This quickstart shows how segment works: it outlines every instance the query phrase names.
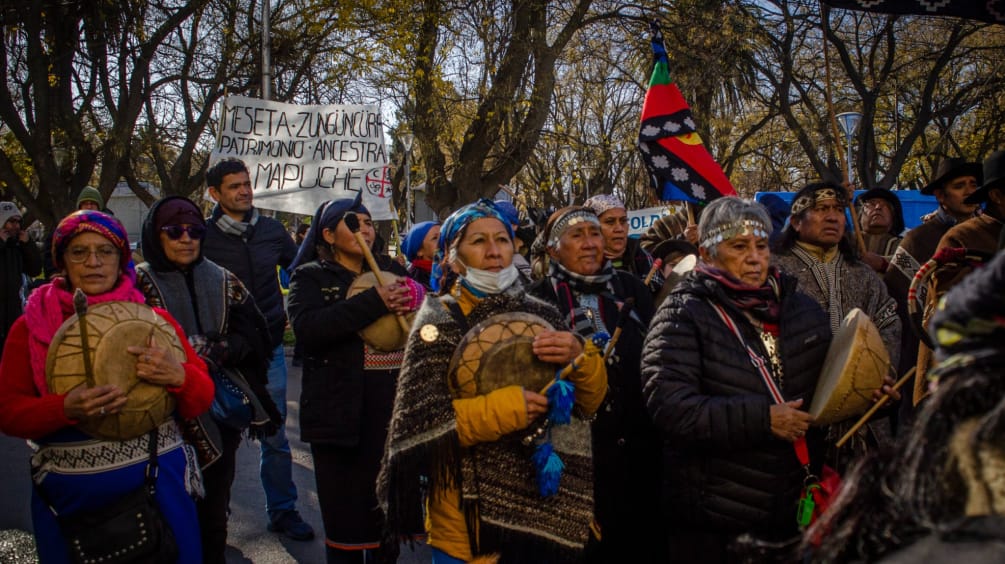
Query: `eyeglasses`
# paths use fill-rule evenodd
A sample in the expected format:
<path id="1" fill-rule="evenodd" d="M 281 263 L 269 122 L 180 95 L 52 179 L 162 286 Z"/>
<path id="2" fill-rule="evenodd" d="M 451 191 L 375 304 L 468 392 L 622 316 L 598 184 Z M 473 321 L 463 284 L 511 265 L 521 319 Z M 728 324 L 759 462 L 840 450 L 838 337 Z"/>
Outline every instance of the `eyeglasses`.
<path id="1" fill-rule="evenodd" d="M 194 240 L 200 240 L 206 234 L 206 227 L 199 225 L 169 225 L 161 228 L 161 231 L 165 233 L 170 240 L 177 240 L 181 239 L 184 233 L 188 233 L 189 237 Z"/>
<path id="2" fill-rule="evenodd" d="M 882 208 L 891 209 L 892 207 L 887 201 L 880 199 L 873 199 L 863 202 L 862 205 L 863 209 L 869 210 Z"/>
<path id="3" fill-rule="evenodd" d="M 96 248 L 84 247 L 71 247 L 65 253 L 65 257 L 69 262 L 77 264 L 84 263 L 93 254 L 96 256 L 100 263 L 104 264 L 107 262 L 119 257 L 119 249 L 111 245 L 107 245 Z"/>

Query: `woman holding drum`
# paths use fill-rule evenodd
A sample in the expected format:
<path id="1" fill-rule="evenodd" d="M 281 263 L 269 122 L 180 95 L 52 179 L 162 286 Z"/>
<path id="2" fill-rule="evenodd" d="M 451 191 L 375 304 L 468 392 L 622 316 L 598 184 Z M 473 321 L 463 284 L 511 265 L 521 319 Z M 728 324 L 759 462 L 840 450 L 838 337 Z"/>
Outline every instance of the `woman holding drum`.
<path id="1" fill-rule="evenodd" d="M 727 562 L 730 541 L 745 532 L 770 541 L 789 540 L 797 535 L 797 504 L 806 474 L 795 446 L 804 445 L 811 418 L 807 410 L 832 336 L 827 316 L 813 299 L 797 291 L 794 278 L 769 267 L 771 220 L 761 204 L 726 196 L 707 205 L 699 224 L 701 262 L 675 289 L 654 316 L 643 351 L 642 368 L 643 392 L 650 416 L 664 435 L 663 511 L 666 516 L 669 556 L 673 562 Z M 819 466 L 820 456 L 815 448 L 810 448 L 810 463 Z"/>
<path id="2" fill-rule="evenodd" d="M 185 419 L 195 417 L 207 410 L 213 397 L 213 386 L 204 364 L 189 345 L 180 327 L 166 311 L 144 307 L 144 297 L 135 287 L 126 231 L 117 219 L 97 211 L 78 211 L 64 218 L 53 233 L 53 258 L 63 273 L 33 292 L 22 317 L 17 320 L 7 341 L 0 366 L 0 429 L 6 434 L 30 439 L 39 445 L 32 459 L 34 494 L 32 500 L 33 524 L 41 562 L 71 562 L 71 547 L 64 540 L 54 512 L 63 520 L 94 513 L 143 488 L 148 468 L 156 464 L 155 501 L 177 544 L 177 562 L 201 562 L 198 522 L 192 496 L 198 488 L 198 469 L 188 464 L 182 437 L 170 411 Z M 129 383 L 117 379 L 125 373 L 136 375 Z M 135 413 L 138 404 L 151 406 L 147 411 Z M 73 562 L 99 555 L 75 555 Z M 75 310 L 74 292 L 83 292 Z M 74 387 L 62 392 L 68 380 Z"/>
<path id="3" fill-rule="evenodd" d="M 465 562 L 490 554 L 502 555 L 502 561 L 567 562 L 578 558 L 589 536 L 593 512 L 589 422 L 585 421 L 602 404 L 607 384 L 602 359 L 593 343 L 584 344 L 572 332 L 548 328 L 565 326 L 555 307 L 525 295 L 513 262 L 512 228 L 490 200 L 481 200 L 457 210 L 443 223 L 433 278 L 442 293 L 437 299 L 427 299 L 413 325 L 398 386 L 378 493 L 392 531 L 398 531 L 420 516 L 420 477 L 427 477 L 426 526 L 434 564 Z M 574 413 L 569 423 L 544 428 L 537 420 L 550 409 L 544 388 L 537 380 L 522 380 L 543 373 L 545 385 L 554 379 L 556 370 L 577 359 L 567 377 L 574 386 Z M 541 483 L 532 457 L 542 452 L 532 437 L 549 436 L 553 452 L 564 465 L 559 482 Z"/>
<path id="4" fill-rule="evenodd" d="M 369 251 L 375 234 L 369 213 L 358 198 L 332 200 L 320 206 L 293 266 L 288 307 L 296 337 L 304 349 L 300 421 L 302 440 L 311 444 L 319 500 L 326 537 L 328 563 L 361 563 L 391 556 L 380 553 L 381 516 L 374 493 L 403 352 L 404 334 L 399 327 L 399 316 L 417 309 L 425 292 L 420 285 L 406 276 L 403 266 L 381 254 L 375 258 Z M 385 285 L 359 286 L 357 281 L 375 278 L 369 261 L 374 259 Z"/>
<path id="5" fill-rule="evenodd" d="M 238 422 L 234 414 L 221 413 L 222 405 L 217 401 L 211 410 L 197 418 L 183 423 L 186 440 L 195 447 L 203 474 L 205 495 L 197 502 L 204 562 L 225 562 L 230 492 L 234 477 L 237 451 L 242 431 L 250 427 L 249 436 L 260 437 L 275 430 L 283 419 L 266 389 L 270 347 L 268 328 L 250 293 L 235 275 L 204 257 L 201 244 L 207 230 L 201 211 L 192 201 L 180 196 L 171 196 L 154 203 L 144 221 L 141 242 L 145 262 L 137 267 L 137 285 L 146 296 L 148 304 L 167 309 L 180 323 L 194 348 L 206 363 L 219 393 L 227 393 L 221 386 L 237 387 L 252 409 L 240 408 L 249 417 Z"/>
<path id="6" fill-rule="evenodd" d="M 557 306 L 563 317 L 563 325 L 585 339 L 600 331 L 619 334 L 614 348 L 607 357 L 609 392 L 592 425 L 596 514 L 602 538 L 589 552 L 588 562 L 630 561 L 642 564 L 665 562 L 662 543 L 641 540 L 660 538 L 659 502 L 653 496 L 660 484 L 661 440 L 647 413 L 642 399 L 639 369 L 642 345 L 653 311 L 653 301 L 649 289 L 631 273 L 614 269 L 610 261 L 604 258 L 604 240 L 599 220 L 593 210 L 583 207 L 566 207 L 553 213 L 545 227 L 544 238 L 550 261 L 548 276 L 531 287 L 529 293 Z"/>

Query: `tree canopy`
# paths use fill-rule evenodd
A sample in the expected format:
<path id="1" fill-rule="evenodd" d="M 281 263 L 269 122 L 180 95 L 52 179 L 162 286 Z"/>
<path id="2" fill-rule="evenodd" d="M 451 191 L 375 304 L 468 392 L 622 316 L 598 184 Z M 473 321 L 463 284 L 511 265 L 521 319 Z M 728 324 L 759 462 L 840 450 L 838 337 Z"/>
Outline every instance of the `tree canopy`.
<path id="1" fill-rule="evenodd" d="M 684 0 L 674 3 L 597 0 L 358 1 L 284 0 L 272 2 L 271 43 L 275 99 L 295 103 L 378 103 L 384 110 L 392 135 L 414 132 L 411 179 L 426 184 L 427 201 L 440 215 L 478 197 L 491 196 L 504 186 L 526 205 L 554 207 L 601 192 L 618 192 L 632 208 L 652 204 L 648 177 L 637 154 L 638 121 L 652 64 L 647 26 L 654 18 L 664 27 L 672 75 L 693 108 L 701 137 L 742 194 L 763 190 L 793 190 L 809 180 L 841 178 L 844 140 L 835 130 L 831 113 L 854 110 L 864 114 L 853 144 L 854 180 L 862 186 L 915 187 L 925 184 L 939 158 L 960 154 L 977 160 L 1005 143 L 1004 37 L 997 27 L 960 19 L 887 16 L 821 8 L 819 2 L 803 0 Z M 82 3 L 47 0 L 0 11 L 4 33 L 0 53 L 8 73 L 0 97 L 0 190 L 49 225 L 69 210 L 83 186 L 94 185 L 107 197 L 121 179 L 149 203 L 144 181 L 170 194 L 198 194 L 216 133 L 220 102 L 224 94 L 260 94 L 261 58 L 260 0 L 134 0 Z M 401 168 L 397 165 L 395 202 L 402 203 Z"/>

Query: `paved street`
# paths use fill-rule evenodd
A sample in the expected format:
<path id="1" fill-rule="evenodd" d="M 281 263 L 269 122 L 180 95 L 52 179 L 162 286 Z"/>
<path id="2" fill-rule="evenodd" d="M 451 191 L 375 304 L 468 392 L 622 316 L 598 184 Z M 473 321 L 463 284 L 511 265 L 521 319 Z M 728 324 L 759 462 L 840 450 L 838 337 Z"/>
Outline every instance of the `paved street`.
<path id="1" fill-rule="evenodd" d="M 290 400 L 287 432 L 291 440 L 294 463 L 294 479 L 299 491 L 298 507 L 304 519 L 314 527 L 318 535 L 312 542 L 297 542 L 267 531 L 264 510 L 264 497 L 258 475 L 258 443 L 244 442 L 238 452 L 238 464 L 232 495 L 227 557 L 229 563 L 284 564 L 296 562 L 315 563 L 325 562 L 321 518 L 318 507 L 312 461 L 308 445 L 299 441 L 298 404 Z M 30 485 L 28 466 L 29 450 L 24 441 L 0 435 L 0 497 L 3 509 L 0 513 L 0 530 L 13 528 L 31 531 L 31 524 L 29 509 Z M 430 561 L 429 549 L 423 546 L 413 552 L 404 546 L 398 563 L 411 564 Z M 288 399 L 295 400 L 300 396 L 300 369 L 290 367 Z"/>

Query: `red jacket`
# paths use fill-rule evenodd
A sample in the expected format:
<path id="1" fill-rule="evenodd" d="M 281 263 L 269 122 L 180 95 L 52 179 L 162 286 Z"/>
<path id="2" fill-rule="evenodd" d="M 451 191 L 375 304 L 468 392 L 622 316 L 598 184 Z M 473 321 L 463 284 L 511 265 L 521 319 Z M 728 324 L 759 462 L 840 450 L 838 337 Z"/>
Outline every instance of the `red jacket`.
<path id="1" fill-rule="evenodd" d="M 29 439 L 40 439 L 66 426 L 75 425 L 77 421 L 67 418 L 64 411 L 64 399 L 67 394 L 50 394 L 41 396 L 33 381 L 29 353 L 29 331 L 23 316 L 16 320 L 9 333 L 0 362 L 0 432 L 12 436 Z M 167 387 L 168 391 L 174 395 L 177 401 L 177 415 L 182 418 L 193 418 L 208 410 L 214 395 L 214 385 L 208 374 L 206 366 L 191 347 L 179 325 L 165 310 L 154 308 L 156 312 L 171 323 L 181 340 L 186 352 L 187 360 L 182 365 L 185 371 L 185 381 L 181 387 Z"/>

